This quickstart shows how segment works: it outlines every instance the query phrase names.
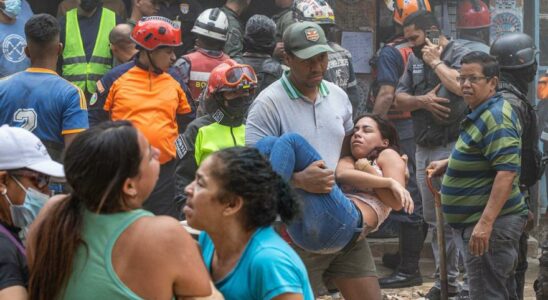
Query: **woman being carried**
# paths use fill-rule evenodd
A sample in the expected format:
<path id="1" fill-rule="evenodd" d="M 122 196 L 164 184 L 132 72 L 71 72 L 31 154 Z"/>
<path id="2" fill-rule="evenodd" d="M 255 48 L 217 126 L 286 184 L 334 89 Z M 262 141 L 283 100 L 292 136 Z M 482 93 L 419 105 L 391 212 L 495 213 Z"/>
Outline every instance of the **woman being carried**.
<path id="1" fill-rule="evenodd" d="M 405 188 L 406 161 L 400 157 L 397 133 L 394 127 L 386 120 L 378 116 L 366 114 L 357 118 L 351 140 L 351 148 L 352 156 L 344 157 L 339 161 L 336 171 L 336 179 L 343 186 L 343 190 L 335 184 L 329 193 L 316 194 L 298 190 L 303 199 L 303 216 L 286 227 L 291 239 L 300 247 L 310 252 L 321 253 L 334 253 L 362 238 L 368 233 L 377 229 L 387 217 L 391 209 L 399 210 L 403 208 L 408 214 L 413 211 L 413 202 L 409 193 Z M 277 137 L 265 137 L 255 145 L 261 152 L 269 157 L 274 170 L 280 174 L 284 180 L 290 181 L 293 173 L 302 171 L 313 163 L 322 163 L 322 159 L 315 149 L 299 134 L 290 133 Z"/>

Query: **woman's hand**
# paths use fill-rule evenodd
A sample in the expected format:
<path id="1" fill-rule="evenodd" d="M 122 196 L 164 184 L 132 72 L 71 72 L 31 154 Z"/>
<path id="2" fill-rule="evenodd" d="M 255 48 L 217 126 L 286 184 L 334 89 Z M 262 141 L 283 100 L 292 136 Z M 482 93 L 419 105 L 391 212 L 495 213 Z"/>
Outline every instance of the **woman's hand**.
<path id="1" fill-rule="evenodd" d="M 414 203 L 410 194 L 399 182 L 393 179 L 390 179 L 390 185 L 389 187 L 395 198 L 399 200 L 401 202 L 403 209 L 406 213 L 411 214 L 414 210 Z"/>

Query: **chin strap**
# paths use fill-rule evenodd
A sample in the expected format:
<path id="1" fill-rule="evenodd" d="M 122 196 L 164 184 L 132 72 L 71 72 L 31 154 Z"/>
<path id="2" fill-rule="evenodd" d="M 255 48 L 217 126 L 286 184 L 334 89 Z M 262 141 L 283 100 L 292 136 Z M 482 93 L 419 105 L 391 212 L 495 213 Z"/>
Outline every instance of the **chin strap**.
<path id="1" fill-rule="evenodd" d="M 154 73 L 159 74 L 163 73 L 163 71 L 155 65 L 155 64 L 152 59 L 150 55 L 150 51 L 146 50 L 144 51 L 146 52 L 150 65 L 151 67 L 152 65 L 153 71 Z"/>

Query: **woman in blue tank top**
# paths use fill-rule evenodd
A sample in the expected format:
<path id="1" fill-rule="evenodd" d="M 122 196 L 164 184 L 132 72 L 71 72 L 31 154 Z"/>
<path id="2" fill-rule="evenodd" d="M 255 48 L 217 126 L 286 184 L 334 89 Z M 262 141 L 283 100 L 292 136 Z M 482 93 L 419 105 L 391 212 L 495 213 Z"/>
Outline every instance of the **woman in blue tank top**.
<path id="1" fill-rule="evenodd" d="M 261 155 L 257 149 L 244 147 L 235 147 L 221 150 L 209 156 L 197 170 L 195 180 L 184 189 L 188 197 L 184 210 L 188 223 L 192 227 L 203 231 L 199 238 L 203 258 L 216 286 L 227 300 L 255 299 L 259 300 L 268 299 L 284 300 L 296 299 L 314 300 L 305 267 L 297 254 L 271 227 L 278 214 L 284 222 L 290 222 L 298 212 L 300 205 L 293 196 L 289 187 L 272 169 L 266 158 Z"/>
<path id="2" fill-rule="evenodd" d="M 29 235 L 28 255 L 30 272 L 29 294 L 31 299 L 168 299 L 201 296 L 209 296 L 212 292 L 209 276 L 194 241 L 175 219 L 165 216 L 156 216 L 141 208 L 155 186 L 159 172 L 159 151 L 151 146 L 143 135 L 127 121 L 102 123 L 78 135 L 66 151 L 64 162 L 66 178 L 73 190 L 69 196 L 60 196 L 48 202 L 38 217 Z"/>

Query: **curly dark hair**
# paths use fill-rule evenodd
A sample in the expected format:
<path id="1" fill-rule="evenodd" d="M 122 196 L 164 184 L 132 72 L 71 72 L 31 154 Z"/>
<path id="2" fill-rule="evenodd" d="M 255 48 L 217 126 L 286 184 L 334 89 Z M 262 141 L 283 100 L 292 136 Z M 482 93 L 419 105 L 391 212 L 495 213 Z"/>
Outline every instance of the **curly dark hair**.
<path id="1" fill-rule="evenodd" d="M 392 149 L 398 153 L 401 154 L 398 134 L 396 129 L 392 123 L 387 119 L 377 114 L 365 113 L 355 118 L 354 123 L 355 125 L 361 118 L 370 118 L 375 121 L 380 132 L 382 138 L 388 140 L 388 147 L 377 147 L 370 152 L 367 158 L 372 161 L 378 158 L 378 157 L 382 151 L 389 148 Z"/>
<path id="2" fill-rule="evenodd" d="M 290 223 L 300 212 L 301 204 L 291 188 L 272 168 L 269 162 L 257 149 L 248 147 L 234 147 L 224 149 L 212 154 L 216 166 L 210 174 L 219 181 L 223 191 L 219 197 L 220 201 L 225 203 L 231 201 L 236 196 L 243 198 L 243 212 L 244 226 L 249 229 L 271 225 L 279 214 L 284 223 Z"/>

